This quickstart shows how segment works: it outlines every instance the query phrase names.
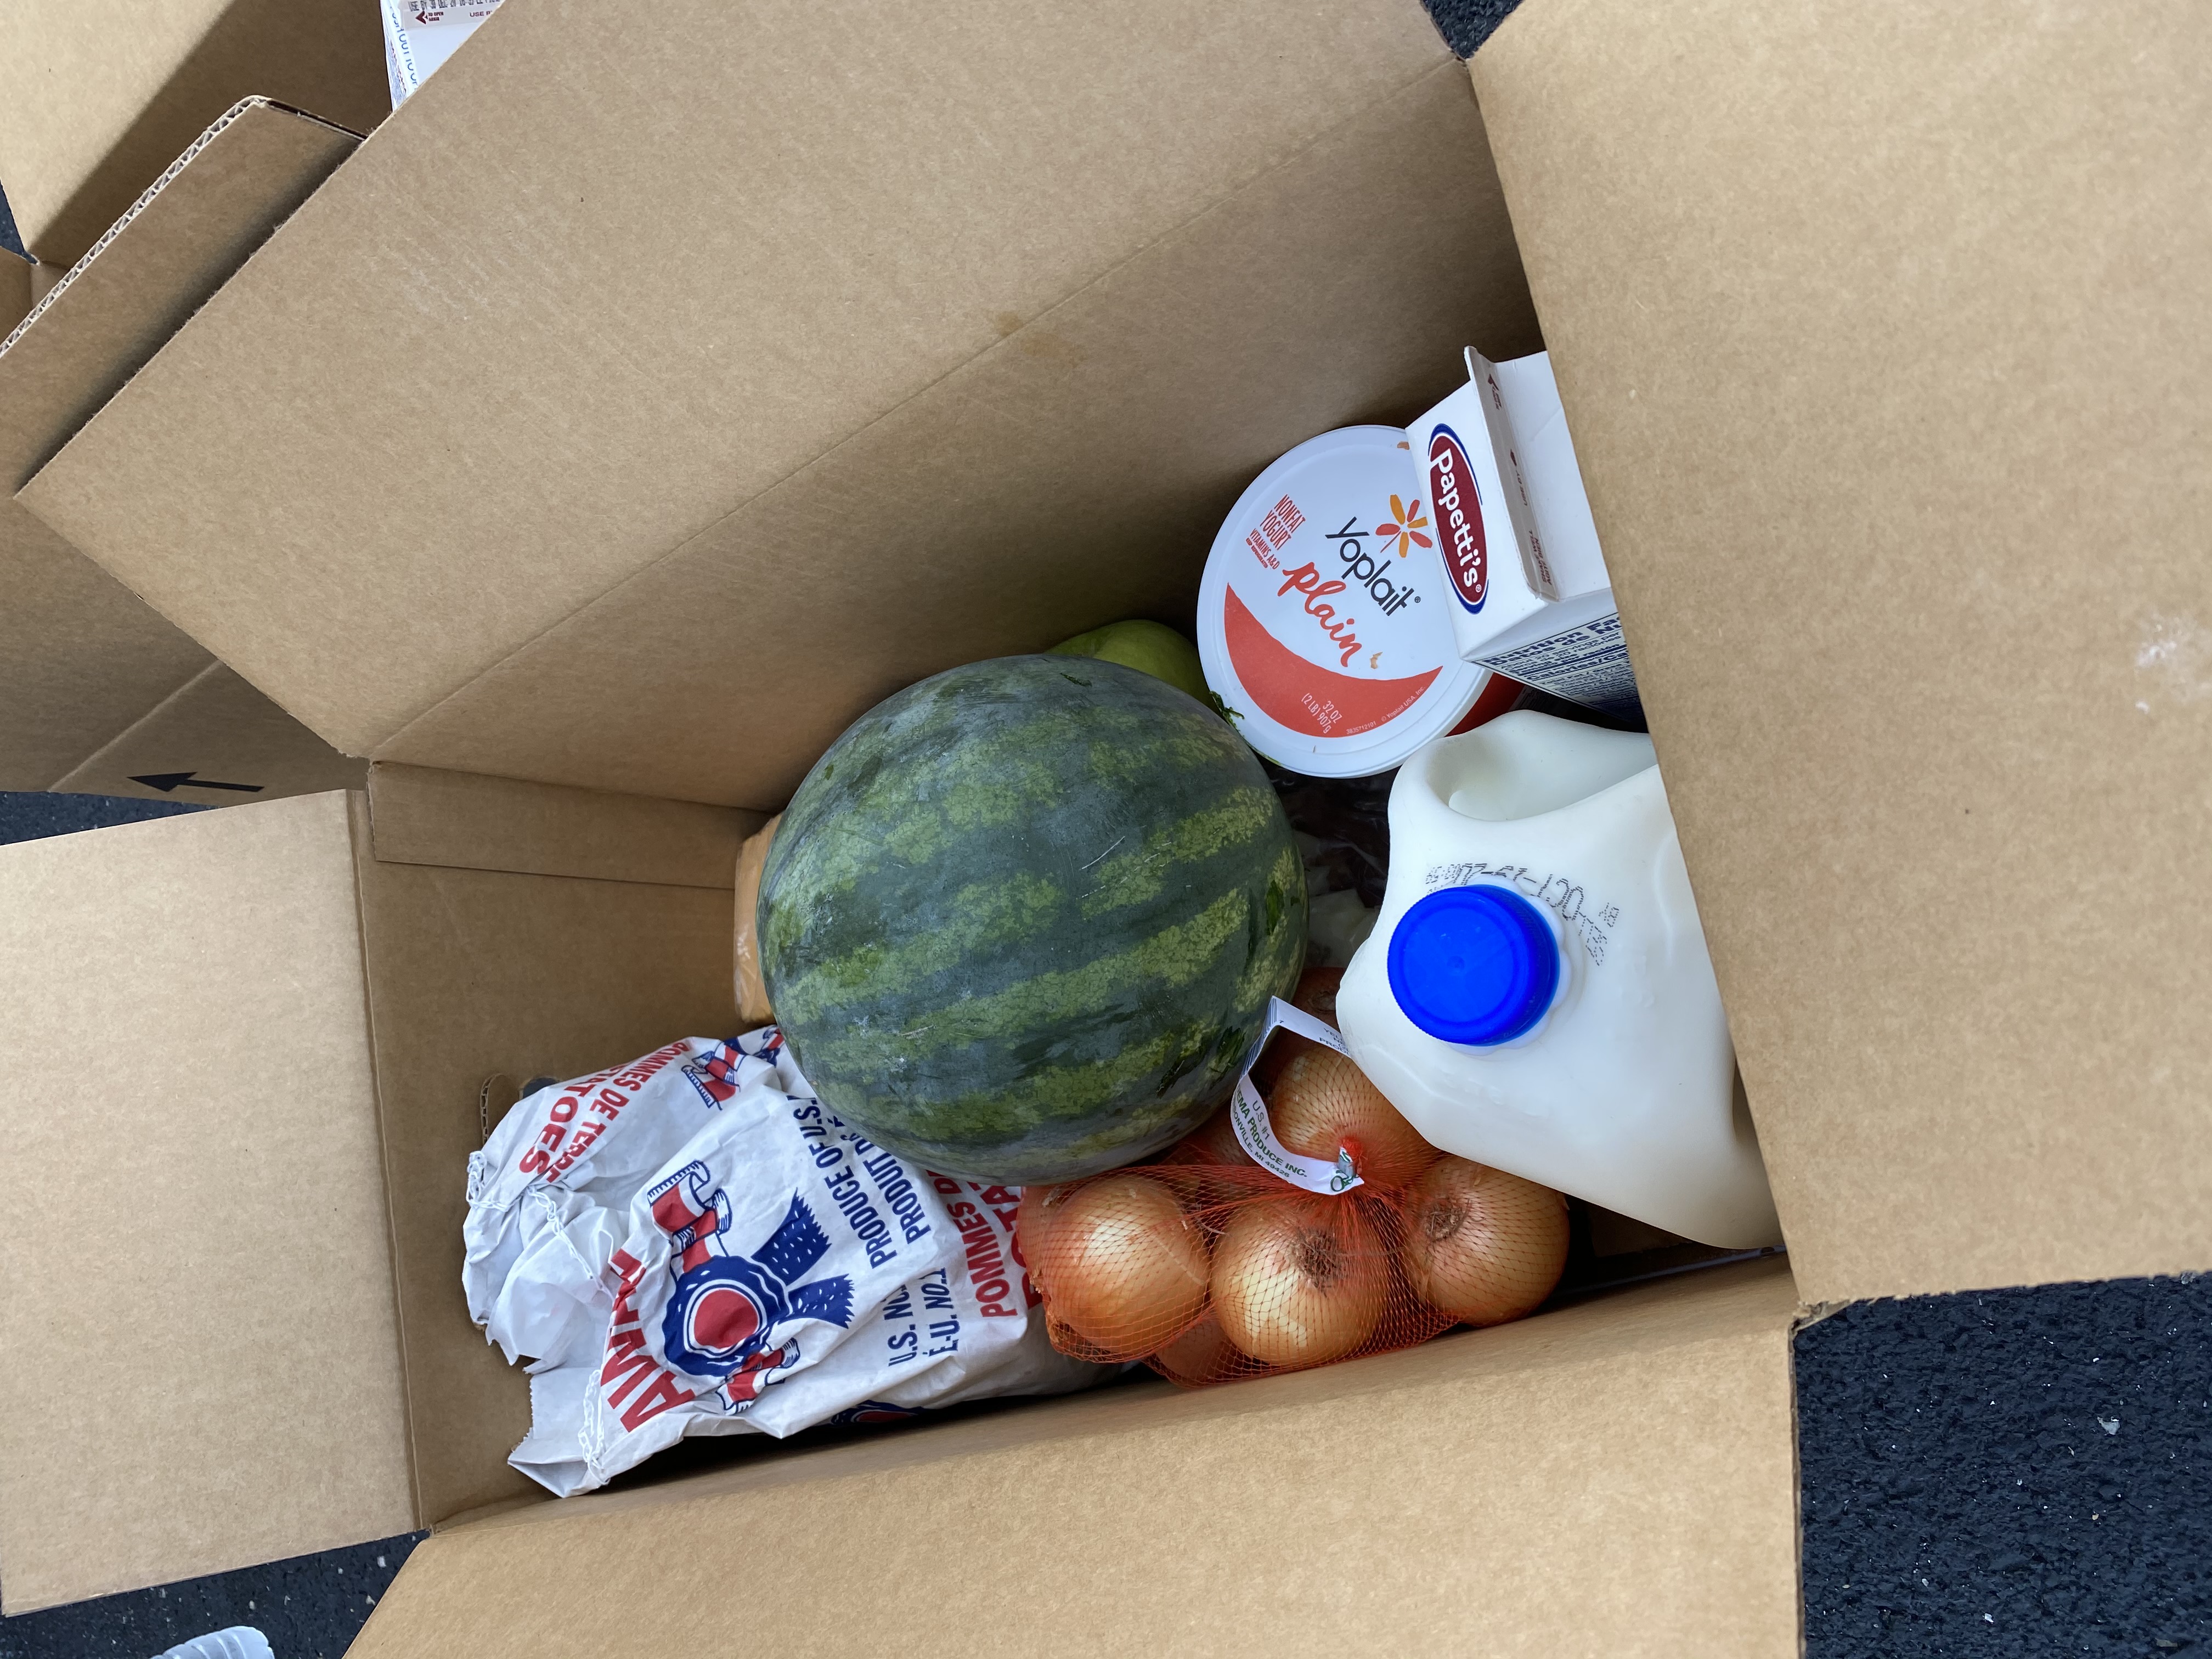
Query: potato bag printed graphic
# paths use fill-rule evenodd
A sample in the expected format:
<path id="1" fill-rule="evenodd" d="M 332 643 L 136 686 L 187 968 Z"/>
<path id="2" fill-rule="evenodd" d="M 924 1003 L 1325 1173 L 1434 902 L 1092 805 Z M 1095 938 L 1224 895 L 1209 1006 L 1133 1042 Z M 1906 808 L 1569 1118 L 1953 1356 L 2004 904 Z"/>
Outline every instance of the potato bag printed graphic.
<path id="1" fill-rule="evenodd" d="M 984 1394 L 1058 1391 L 1094 1381 L 1098 1369 L 1053 1352 L 1023 1275 L 1007 1273 L 1016 1193 L 994 1194 L 919 1170 L 849 1129 L 813 1097 L 771 1026 L 727 1043 L 690 1038 L 621 1069 L 542 1090 L 516 1107 L 471 1162 L 465 1283 L 473 1316 L 508 1357 L 531 1359 L 532 1429 L 510 1461 L 560 1495 L 593 1488 L 684 1435 L 759 1431 L 782 1436 L 830 1419 L 881 1421 Z"/>

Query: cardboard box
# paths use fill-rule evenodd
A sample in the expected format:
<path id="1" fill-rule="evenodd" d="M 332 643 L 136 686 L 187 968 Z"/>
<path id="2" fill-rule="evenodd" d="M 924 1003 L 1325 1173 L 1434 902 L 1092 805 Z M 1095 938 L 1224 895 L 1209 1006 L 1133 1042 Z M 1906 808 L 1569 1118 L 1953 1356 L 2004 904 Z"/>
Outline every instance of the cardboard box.
<path id="1" fill-rule="evenodd" d="M 838 1619 L 793 1620 L 792 1645 L 835 1654 L 909 1630 L 915 1594 L 848 1596 L 856 1559 L 945 1577 L 930 1626 L 970 1646 L 977 1631 L 1086 1626 L 1113 1598 L 1127 1610 L 1108 1646 L 1171 1638 L 1199 1605 L 1290 1644 L 1432 1639 L 1464 1616 L 1467 1597 L 1541 1601 L 1578 1573 L 1607 1582 L 1584 1596 L 1606 1629 L 1739 1633 L 1751 1650 L 1795 1628 L 1788 1335 L 1798 1299 L 1780 1262 L 1717 1270 L 1376 1361 L 1192 1395 L 1154 1382 L 824 1447 L 722 1442 L 725 1467 L 562 1504 L 542 1500 L 503 1461 L 528 1422 L 525 1382 L 468 1322 L 459 1274 L 465 1164 L 522 1079 L 648 1050 L 672 1032 L 729 1027 L 729 872 L 750 813 L 380 766 L 367 794 L 327 794 L 0 848 L 0 1068 L 15 1196 L 3 1222 L 13 1260 L 77 1241 L 43 1291 L 0 1301 L 0 1381 L 42 1407 L 0 1419 L 0 1586 L 10 1612 L 483 1514 L 417 1550 L 359 1651 L 636 1652 L 684 1632 L 704 1584 L 747 1558 L 787 1606 L 850 1604 Z M 1330 1524 L 1327 1571 L 1249 1518 L 1287 1483 Z M 524 1558 L 595 1563 L 592 1596 L 552 1598 Z M 55 1387 L 113 1370 L 120 1332 L 154 1376 L 122 1388 Z M 1089 1528 L 1081 1557 L 1035 1565 L 1035 1539 Z M 1607 1567 L 1625 1550 L 1652 1552 L 1664 1588 Z M 108 1222 L 84 1248 L 92 1194 Z M 106 1055 L 132 1055 L 127 1086 Z"/>
<path id="2" fill-rule="evenodd" d="M 0 502 L 0 788 L 158 796 L 211 803 L 358 786 L 365 770 L 307 731 L 11 499 Z M 0 339 L 0 485 L 20 486 L 131 377 L 359 143 L 357 135 L 257 98 L 230 109 L 176 158 L 75 267 L 46 286 Z M 44 265 L 22 267 L 34 283 Z"/>
<path id="3" fill-rule="evenodd" d="M 339 749 L 374 758 L 751 807 L 776 805 L 849 719 L 902 684 L 998 649 L 1042 648 L 1102 619 L 1145 613 L 1188 623 L 1206 544 L 1243 485 L 1285 448 L 1322 428 L 1372 419 L 1402 424 L 1454 386 L 1462 344 L 1513 357 L 1540 344 L 1466 76 L 1412 0 L 1356 0 L 1295 9 L 1243 0 L 1195 15 L 1168 0 L 1055 17 L 988 11 L 957 26 L 919 11 L 874 20 L 862 43 L 839 18 L 678 0 L 625 40 L 623 75 L 579 79 L 575 43 L 598 26 L 589 7 L 549 0 L 500 10 L 23 494 L 26 504 Z M 765 631 L 803 672 L 757 674 Z"/>
<path id="4" fill-rule="evenodd" d="M 66 273 L 62 268 L 33 262 L 30 275 L 30 305 L 35 307 Z"/>
<path id="5" fill-rule="evenodd" d="M 64 1305 L 8 1302 L 0 1352 L 46 1409 L 0 1427 L 0 1592 L 15 1608 L 432 1521 L 356 1651 L 548 1656 L 694 1644 L 715 1608 L 796 1650 L 1783 1654 L 1799 1644 L 1789 1334 L 1808 1310 L 1851 1297 L 2185 1270 L 2212 1264 L 2212 1028 L 2197 953 L 2169 935 L 2212 884 L 2199 799 L 2212 754 L 2201 445 L 2212 383 L 2199 274 L 2212 267 L 2204 22 L 2147 1 L 2027 27 L 1996 2 L 1851 9 L 1528 0 L 1473 70 L 1635 657 L 1791 1248 L 1791 1261 L 1692 1275 L 1380 1359 L 1191 1395 L 1147 1384 L 839 1443 L 774 1447 L 563 1504 L 510 1502 L 522 1393 L 459 1310 L 459 1177 L 485 1078 L 614 1060 L 726 1012 L 726 895 L 560 853 L 580 812 L 600 860 L 669 806 L 380 769 L 365 817 L 323 797 L 0 851 L 0 1079 L 23 1154 L 15 1255 L 78 1224 L 84 1170 L 156 1207 L 77 1262 Z M 35 482 L 25 497 L 318 721 L 376 749 L 764 806 L 866 698 L 948 661 L 1037 645 L 1194 581 L 1217 504 L 1290 441 L 1352 416 L 1413 415 L 1522 310 L 1486 167 L 1443 142 L 1479 143 L 1463 76 L 1397 7 L 1148 9 L 851 37 L 803 19 L 746 19 L 745 51 L 715 52 L 713 8 L 675 3 L 637 68 L 544 109 L 569 9 L 533 0 L 445 70 Z M 150 1333 L 191 1389 L 65 1392 L 119 1328 Z M 162 1057 L 162 1094 L 87 1069 L 89 1032 Z M 243 1194 L 184 1101 L 215 1100 L 256 1155 Z M 266 1069 L 278 1033 L 297 1026 L 344 1100 Z M 497 145 L 496 188 L 433 162 L 463 137 Z M 623 315 L 586 307 L 617 264 L 643 273 Z M 193 1293 L 224 1310 L 286 1303 L 286 1325 L 201 1317 Z M 438 210 L 390 235 L 402 190 L 432 191 Z M 179 527 L 170 553 L 107 490 Z M 574 216 L 613 212 L 617 235 L 580 243 Z M 167 988 L 244 975 L 229 1002 Z M 527 824 L 529 856 L 471 849 Z M 1003 307 L 1009 338 L 963 350 Z"/>
<path id="6" fill-rule="evenodd" d="M 23 0 L 0 11 L 0 177 L 25 247 L 46 264 L 71 266 L 193 137 L 243 98 L 270 98 L 365 133 L 387 112 L 380 28 L 372 6 L 356 0 Z"/>

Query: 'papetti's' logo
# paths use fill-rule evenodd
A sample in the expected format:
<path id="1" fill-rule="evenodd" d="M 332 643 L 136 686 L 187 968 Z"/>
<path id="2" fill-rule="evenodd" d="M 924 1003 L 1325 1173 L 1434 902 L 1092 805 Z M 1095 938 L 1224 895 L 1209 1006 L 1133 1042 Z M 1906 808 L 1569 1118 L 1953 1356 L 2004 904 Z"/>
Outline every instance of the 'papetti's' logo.
<path id="1" fill-rule="evenodd" d="M 1448 426 L 1438 424 L 1431 439 L 1427 458 L 1430 493 L 1443 545 L 1443 562 L 1461 604 L 1470 612 L 1480 612 L 1486 599 L 1488 560 L 1477 485 L 1462 443 Z"/>
<path id="2" fill-rule="evenodd" d="M 693 1162 L 647 1194 L 655 1221 L 671 1237 L 676 1285 L 664 1315 L 662 1341 L 669 1364 L 690 1375 L 721 1381 L 732 1411 L 749 1406 L 774 1373 L 798 1362 L 797 1340 L 771 1346 L 777 1327 L 811 1318 L 848 1328 L 852 1318 L 854 1288 L 847 1275 L 835 1274 L 799 1283 L 828 1251 L 829 1239 L 804 1200 L 795 1196 L 777 1230 L 749 1256 L 729 1254 L 730 1206 L 722 1188 L 707 1188 L 712 1175 L 703 1163 Z"/>

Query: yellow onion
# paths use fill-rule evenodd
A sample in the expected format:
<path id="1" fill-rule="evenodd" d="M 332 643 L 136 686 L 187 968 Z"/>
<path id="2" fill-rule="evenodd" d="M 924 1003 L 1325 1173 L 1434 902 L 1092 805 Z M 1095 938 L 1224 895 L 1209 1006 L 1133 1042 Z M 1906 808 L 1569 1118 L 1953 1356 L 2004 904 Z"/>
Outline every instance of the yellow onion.
<path id="1" fill-rule="evenodd" d="M 1066 1201 L 1076 1188 L 1065 1184 L 1024 1185 L 1016 1214 L 1016 1238 L 1023 1261 L 1036 1282 L 1043 1285 L 1042 1263 L 1051 1229 Z"/>
<path id="2" fill-rule="evenodd" d="M 1046 1312 L 1046 1325 L 1048 1341 L 1054 1349 L 1069 1357 L 1095 1363 L 1115 1363 L 1120 1357 L 1103 1351 L 1083 1337 L 1063 1322 L 1054 1318 L 1048 1309 Z"/>
<path id="3" fill-rule="evenodd" d="M 1458 1157 L 1444 1156 L 1404 1194 L 1407 1233 L 1401 1256 L 1408 1284 L 1431 1306 L 1469 1323 L 1484 1326 L 1521 1317 L 1545 1301 L 1562 1275 L 1568 1251 L 1569 1225 L 1565 1200 L 1553 1189 Z"/>
<path id="4" fill-rule="evenodd" d="M 1223 1331 L 1236 1347 L 1258 1361 L 1285 1367 L 1315 1365 L 1345 1356 L 1369 1340 L 1381 1316 L 1389 1279 L 1382 1244 L 1357 1205 L 1343 1199 L 1299 1195 L 1257 1200 L 1237 1207 L 1216 1248 L 1212 1280 L 1214 1310 Z"/>
<path id="5" fill-rule="evenodd" d="M 1174 1382 L 1188 1386 L 1221 1380 L 1237 1358 L 1213 1310 L 1209 1308 L 1198 1322 L 1152 1356 L 1156 1365 Z"/>
<path id="6" fill-rule="evenodd" d="M 1179 1143 L 1171 1156 L 1179 1162 L 1206 1166 L 1251 1165 L 1253 1162 L 1237 1140 L 1233 1127 L 1230 1107 L 1224 1106 L 1200 1127 Z"/>
<path id="7" fill-rule="evenodd" d="M 1439 1156 L 1349 1058 L 1316 1045 L 1295 1056 L 1284 1068 L 1267 1102 L 1276 1137 L 1286 1149 L 1313 1158 L 1334 1160 L 1340 1147 L 1351 1153 L 1356 1172 L 1365 1181 L 1386 1188 L 1401 1186 L 1416 1176 Z"/>
<path id="8" fill-rule="evenodd" d="M 1132 1359 L 1150 1354 L 1181 1331 L 1200 1312 L 1206 1295 L 1210 1266 L 1204 1238 L 1187 1218 L 1174 1193 L 1162 1182 L 1142 1176 L 1119 1173 L 1064 1189 L 1065 1196 L 1038 1207 L 1037 1224 L 1031 1224 L 1026 1194 L 1022 1218 L 1024 1255 L 1056 1321 L 1068 1328 L 1099 1354 Z"/>

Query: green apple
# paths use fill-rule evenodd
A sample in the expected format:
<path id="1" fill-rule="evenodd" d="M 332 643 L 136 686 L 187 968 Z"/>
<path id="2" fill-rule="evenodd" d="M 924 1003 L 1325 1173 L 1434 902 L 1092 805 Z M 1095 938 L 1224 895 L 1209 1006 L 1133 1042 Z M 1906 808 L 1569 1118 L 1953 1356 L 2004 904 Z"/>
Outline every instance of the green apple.
<path id="1" fill-rule="evenodd" d="M 1054 653 L 1087 657 L 1112 662 L 1150 674 L 1210 707 L 1217 706 L 1206 681 L 1197 648 L 1181 634 L 1160 623 L 1145 619 L 1116 623 L 1075 636 L 1052 648 Z"/>

